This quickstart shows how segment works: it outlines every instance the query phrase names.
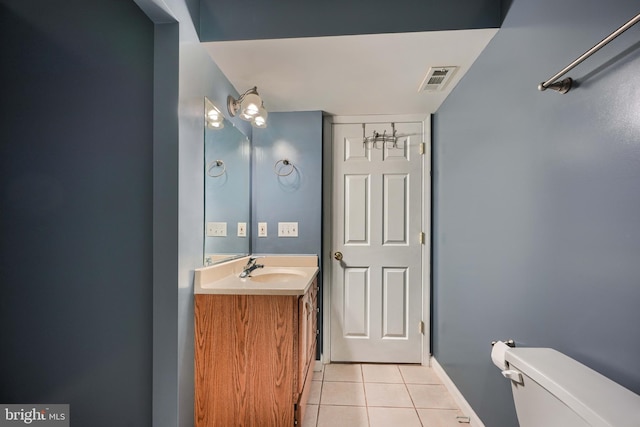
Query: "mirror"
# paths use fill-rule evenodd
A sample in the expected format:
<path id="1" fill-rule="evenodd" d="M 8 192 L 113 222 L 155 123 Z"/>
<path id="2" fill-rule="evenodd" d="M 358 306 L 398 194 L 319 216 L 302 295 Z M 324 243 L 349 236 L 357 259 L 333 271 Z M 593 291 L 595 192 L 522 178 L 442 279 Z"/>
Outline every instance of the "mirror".
<path id="1" fill-rule="evenodd" d="M 249 254 L 250 245 L 250 141 L 244 134 L 222 115 L 220 111 L 209 99 L 205 98 L 204 161 L 205 196 L 204 265 L 206 266 Z"/>

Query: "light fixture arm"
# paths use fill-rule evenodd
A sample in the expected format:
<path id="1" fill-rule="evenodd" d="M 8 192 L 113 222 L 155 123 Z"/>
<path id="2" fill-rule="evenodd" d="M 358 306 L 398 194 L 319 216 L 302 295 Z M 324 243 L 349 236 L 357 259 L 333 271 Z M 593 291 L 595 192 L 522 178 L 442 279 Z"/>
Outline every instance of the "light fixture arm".
<path id="1" fill-rule="evenodd" d="M 242 94 L 236 101 L 230 94 L 227 99 L 227 105 L 229 113 L 232 117 L 238 116 L 240 119 L 251 122 L 253 127 L 264 128 L 267 126 L 267 120 L 268 112 L 264 107 L 264 103 L 257 90 L 257 85 Z"/>
<path id="2" fill-rule="evenodd" d="M 249 89 L 242 94 L 238 99 L 234 99 L 232 95 L 228 95 L 227 100 L 227 104 L 228 110 L 231 116 L 235 117 L 239 109 L 241 104 L 245 97 L 249 94 L 254 94 L 259 96 L 257 90 L 257 86 L 253 86 L 255 87 Z"/>

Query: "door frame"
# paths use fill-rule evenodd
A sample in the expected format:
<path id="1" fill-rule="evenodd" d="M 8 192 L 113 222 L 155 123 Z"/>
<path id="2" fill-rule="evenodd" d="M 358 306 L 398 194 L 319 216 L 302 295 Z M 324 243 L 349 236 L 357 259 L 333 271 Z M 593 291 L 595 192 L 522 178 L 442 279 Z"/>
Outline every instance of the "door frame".
<path id="1" fill-rule="evenodd" d="M 335 264 L 332 257 L 333 247 L 333 223 L 332 219 L 333 199 L 332 189 L 333 185 L 333 133 L 332 124 L 365 123 L 417 122 L 423 123 L 423 141 L 425 145 L 425 153 L 422 157 L 423 162 L 422 167 L 422 230 L 426 234 L 422 251 L 422 319 L 424 323 L 424 331 L 422 337 L 422 365 L 429 366 L 431 351 L 431 241 L 431 199 L 431 114 L 409 114 L 405 115 L 383 115 L 333 116 L 327 115 L 323 117 L 323 219 L 322 246 L 323 250 L 322 263 L 323 278 L 322 295 L 322 324 L 323 328 L 322 339 L 323 344 L 321 359 L 323 364 L 331 363 L 331 301 L 332 275 Z"/>

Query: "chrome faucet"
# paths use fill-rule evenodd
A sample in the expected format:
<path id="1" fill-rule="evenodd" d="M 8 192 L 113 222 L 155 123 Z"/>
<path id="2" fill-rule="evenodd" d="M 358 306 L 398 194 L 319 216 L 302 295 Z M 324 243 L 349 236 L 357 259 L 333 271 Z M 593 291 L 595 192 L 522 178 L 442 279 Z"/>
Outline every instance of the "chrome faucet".
<path id="1" fill-rule="evenodd" d="M 239 277 L 241 278 L 245 278 L 249 276 L 251 272 L 259 268 L 263 268 L 264 266 L 265 265 L 255 263 L 257 258 L 251 257 L 250 257 L 246 265 L 241 273 L 240 273 Z"/>

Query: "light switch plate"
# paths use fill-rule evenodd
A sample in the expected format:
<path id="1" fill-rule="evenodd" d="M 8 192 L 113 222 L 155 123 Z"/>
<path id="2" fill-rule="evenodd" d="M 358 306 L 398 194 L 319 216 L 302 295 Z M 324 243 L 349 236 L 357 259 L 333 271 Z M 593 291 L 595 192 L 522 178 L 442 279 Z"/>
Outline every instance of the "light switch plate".
<path id="1" fill-rule="evenodd" d="M 238 222 L 237 225 L 237 236 L 240 237 L 246 237 L 247 230 L 247 226 L 246 222 Z"/>
<path id="2" fill-rule="evenodd" d="M 209 237 L 227 237 L 227 222 L 207 222 L 207 231 L 206 235 Z"/>
<path id="3" fill-rule="evenodd" d="M 298 237 L 298 222 L 278 222 L 278 237 Z"/>
<path id="4" fill-rule="evenodd" d="M 258 237 L 267 237 L 267 223 L 265 222 L 259 222 L 258 225 Z"/>

